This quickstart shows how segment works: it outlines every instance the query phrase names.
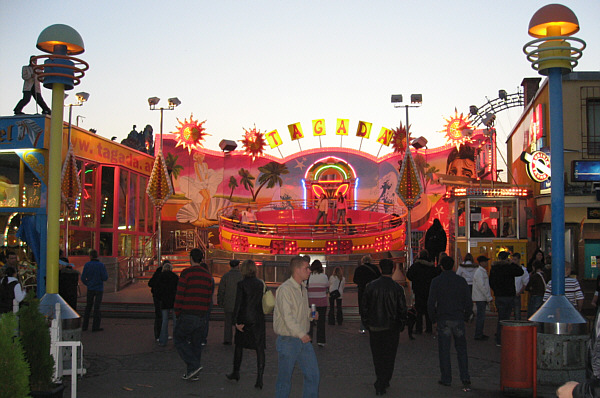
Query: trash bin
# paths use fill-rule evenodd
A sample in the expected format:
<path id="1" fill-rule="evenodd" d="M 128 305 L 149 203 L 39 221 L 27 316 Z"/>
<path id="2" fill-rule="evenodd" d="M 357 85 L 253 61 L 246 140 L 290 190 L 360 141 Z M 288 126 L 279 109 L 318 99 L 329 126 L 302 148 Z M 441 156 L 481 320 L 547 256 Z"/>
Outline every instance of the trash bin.
<path id="1" fill-rule="evenodd" d="M 537 396 L 537 364 L 536 360 L 537 356 L 537 323 L 528 321 L 501 320 L 502 332 L 501 363 L 501 376 L 500 387 L 503 392 L 505 388 L 526 389 L 532 388 L 533 392 L 533 397 Z"/>

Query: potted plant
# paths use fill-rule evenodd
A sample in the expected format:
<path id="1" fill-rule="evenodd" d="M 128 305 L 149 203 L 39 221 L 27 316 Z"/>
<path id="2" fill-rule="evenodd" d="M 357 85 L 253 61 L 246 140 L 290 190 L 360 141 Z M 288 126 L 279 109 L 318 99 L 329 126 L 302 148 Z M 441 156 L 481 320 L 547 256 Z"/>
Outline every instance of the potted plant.
<path id="1" fill-rule="evenodd" d="M 64 384 L 55 384 L 52 379 L 54 370 L 54 359 L 50 353 L 50 332 L 48 322 L 44 315 L 39 312 L 39 301 L 34 295 L 31 290 L 24 299 L 25 303 L 21 308 L 19 312 L 21 341 L 25 353 L 25 357 L 29 363 L 30 369 L 30 376 L 29 383 L 32 397 L 63 397 Z"/>
<path id="2" fill-rule="evenodd" d="M 14 313 L 5 313 L 0 318 L 0 352 L 2 352 L 0 359 L 0 398 L 24 398 L 29 396 L 29 367 L 25 359 L 23 349 L 19 337 L 14 335 L 17 329 L 17 321 Z"/>

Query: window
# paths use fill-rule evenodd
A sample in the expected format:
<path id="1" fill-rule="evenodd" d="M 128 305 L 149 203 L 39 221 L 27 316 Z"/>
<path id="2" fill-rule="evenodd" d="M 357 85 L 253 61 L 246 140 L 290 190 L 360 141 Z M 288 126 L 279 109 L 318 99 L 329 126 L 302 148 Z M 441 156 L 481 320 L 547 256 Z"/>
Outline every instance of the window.
<path id="1" fill-rule="evenodd" d="M 586 104 L 587 127 L 588 143 L 588 153 L 592 155 L 600 155 L 600 98 L 594 98 L 592 99 L 587 99 Z"/>
<path id="2" fill-rule="evenodd" d="M 129 172 L 123 169 L 120 169 L 119 178 L 118 201 L 118 229 L 127 229 L 127 205 L 129 198 L 128 182 Z"/>
<path id="3" fill-rule="evenodd" d="M 113 228 L 114 196 L 114 179 L 115 167 L 104 166 L 102 167 L 101 186 L 101 228 Z"/>
<path id="4" fill-rule="evenodd" d="M 85 166 L 83 179 L 82 190 L 83 202 L 82 206 L 83 220 L 83 225 L 87 227 L 96 227 L 96 173 L 98 168 L 96 164 L 88 163 Z"/>

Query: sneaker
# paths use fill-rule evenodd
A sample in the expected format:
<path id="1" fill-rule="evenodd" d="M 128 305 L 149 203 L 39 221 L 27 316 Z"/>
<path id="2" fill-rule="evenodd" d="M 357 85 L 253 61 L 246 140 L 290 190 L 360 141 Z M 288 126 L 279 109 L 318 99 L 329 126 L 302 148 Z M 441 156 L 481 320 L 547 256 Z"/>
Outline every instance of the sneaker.
<path id="1" fill-rule="evenodd" d="M 318 343 L 319 348 L 320 347 L 324 347 L 325 345 L 325 343 Z"/>
<path id="2" fill-rule="evenodd" d="M 465 392 L 468 392 L 472 390 L 471 386 L 471 382 L 469 381 L 463 381 L 463 386 L 462 390 Z"/>
<path id="3" fill-rule="evenodd" d="M 438 383 L 439 384 L 443 386 L 451 386 L 451 383 L 447 383 L 442 381 L 443 380 L 439 380 Z"/>
<path id="4" fill-rule="evenodd" d="M 183 380 L 192 380 L 194 376 L 197 376 L 198 374 L 203 368 L 201 365 L 200 367 L 193 371 L 188 373 L 185 373 L 182 377 Z"/>
<path id="5" fill-rule="evenodd" d="M 361 334 L 365 334 L 366 332 L 366 330 L 364 329 L 359 329 L 359 333 Z"/>
<path id="6" fill-rule="evenodd" d="M 489 336 L 485 335 L 483 335 L 479 337 L 475 337 L 474 340 L 483 341 L 485 341 L 489 339 Z"/>

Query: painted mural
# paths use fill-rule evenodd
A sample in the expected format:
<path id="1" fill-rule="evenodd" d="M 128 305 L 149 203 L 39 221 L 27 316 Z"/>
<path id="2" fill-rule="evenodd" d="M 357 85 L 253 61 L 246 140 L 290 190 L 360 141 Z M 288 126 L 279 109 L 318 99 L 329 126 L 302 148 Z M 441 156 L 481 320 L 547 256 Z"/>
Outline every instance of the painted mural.
<path id="1" fill-rule="evenodd" d="M 197 147 L 193 148 L 178 145 L 178 137 L 174 134 L 164 134 L 164 154 L 173 183 L 175 193 L 163 211 L 163 219 L 201 227 L 217 225 L 220 210 L 233 205 L 244 207 L 249 205 L 256 209 L 269 203 L 276 208 L 286 209 L 298 202 L 305 208 L 313 208 L 316 204 L 318 186 L 326 187 L 344 182 L 348 184 L 347 196 L 356 210 L 368 210 L 378 204 L 403 204 L 398 195 L 399 176 L 404 154 L 402 150 L 381 157 L 349 148 L 321 148 L 305 150 L 284 158 L 261 154 L 257 155 L 238 150 L 225 153 Z M 451 143 L 439 148 L 411 150 L 424 192 L 412 212 L 412 230 L 425 231 L 431 224 L 434 218 L 440 219 L 445 230 L 450 232 L 454 228 L 449 222 L 450 208 L 445 196 L 450 187 L 476 185 L 480 179 L 495 179 L 495 162 L 490 135 L 481 130 L 474 130 L 468 142 Z M 384 206 L 386 212 L 392 212 L 392 206 Z"/>

